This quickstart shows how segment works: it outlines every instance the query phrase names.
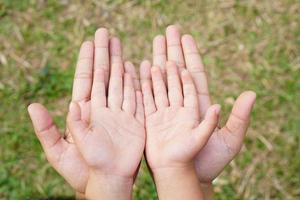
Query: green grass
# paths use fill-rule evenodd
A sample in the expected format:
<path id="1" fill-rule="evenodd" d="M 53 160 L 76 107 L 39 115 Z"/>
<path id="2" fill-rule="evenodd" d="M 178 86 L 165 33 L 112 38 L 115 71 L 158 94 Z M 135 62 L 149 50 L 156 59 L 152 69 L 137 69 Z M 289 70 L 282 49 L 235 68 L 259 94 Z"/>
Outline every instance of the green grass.
<path id="1" fill-rule="evenodd" d="M 200 1 L 162 1 L 119 0 L 93 1 L 95 3 L 79 3 L 82 1 L 46 1 L 30 0 L 18 1 L 0 0 L 0 122 L 0 199 L 42 199 L 58 197 L 70 197 L 74 194 L 71 189 L 47 162 L 38 141 L 35 136 L 27 114 L 26 107 L 31 102 L 40 102 L 45 104 L 52 112 L 57 122 L 63 130 L 67 106 L 70 99 L 72 79 L 77 53 L 81 42 L 92 37 L 97 27 L 106 26 L 112 34 L 121 37 L 124 45 L 125 58 L 131 60 L 137 64 L 144 58 L 151 59 L 151 41 L 154 35 L 162 33 L 167 25 L 173 23 L 180 24 L 185 33 L 192 33 L 198 41 L 210 79 L 210 89 L 214 101 L 223 104 L 223 116 L 225 120 L 234 100 L 242 90 L 250 89 L 256 91 L 258 96 L 247 138 L 241 153 L 226 169 L 215 182 L 216 199 L 300 199 L 300 114 L 300 4 L 298 0 L 258 1 Z M 144 164 L 143 169 L 139 175 L 135 189 L 135 199 L 156 199 L 155 187 Z"/>

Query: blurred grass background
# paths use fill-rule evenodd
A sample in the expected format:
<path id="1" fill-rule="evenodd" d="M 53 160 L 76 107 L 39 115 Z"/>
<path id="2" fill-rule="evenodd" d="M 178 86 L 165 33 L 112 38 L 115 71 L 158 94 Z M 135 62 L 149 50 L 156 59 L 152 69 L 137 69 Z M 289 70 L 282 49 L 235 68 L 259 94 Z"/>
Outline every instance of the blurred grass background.
<path id="1" fill-rule="evenodd" d="M 239 156 L 232 162 L 215 182 L 216 199 L 300 199 L 300 41 L 300 0 L 230 0 L 222 1 L 212 0 L 192 1 L 168 0 L 164 1 L 120 0 L 87 1 L 73 0 L 0 0 L 0 154 L 0 199 L 54 199 L 58 197 L 72 197 L 73 192 L 60 176 L 55 172 L 47 162 L 38 141 L 35 136 L 27 114 L 26 107 L 30 102 L 41 102 L 49 108 L 62 129 L 70 97 L 75 63 L 80 44 L 84 39 L 92 39 L 94 31 L 101 26 L 108 27 L 111 33 L 120 37 L 124 45 L 125 58 L 131 60 L 137 65 L 144 58 L 151 59 L 152 38 L 157 34 L 163 33 L 166 26 L 173 23 L 181 25 L 183 33 L 190 33 L 196 37 L 210 78 L 210 89 L 214 101 L 223 104 L 223 118 L 226 119 L 234 100 L 243 90 L 250 89 L 257 92 L 257 101 L 245 144 Z M 134 199 L 156 199 L 155 189 L 149 174 L 144 165 L 135 188 Z"/>

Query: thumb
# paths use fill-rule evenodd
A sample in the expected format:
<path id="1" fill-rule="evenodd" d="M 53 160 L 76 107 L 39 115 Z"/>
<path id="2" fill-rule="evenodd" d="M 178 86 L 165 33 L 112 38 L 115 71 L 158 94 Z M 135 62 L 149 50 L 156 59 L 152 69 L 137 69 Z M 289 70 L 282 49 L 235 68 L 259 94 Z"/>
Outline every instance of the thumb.
<path id="1" fill-rule="evenodd" d="M 28 108 L 29 115 L 32 121 L 33 126 L 36 134 L 46 154 L 47 158 L 51 164 L 55 167 L 57 167 L 57 163 L 59 159 L 61 153 L 64 151 L 65 145 L 63 145 L 64 141 L 60 133 L 51 116 L 46 108 L 42 105 L 37 103 L 32 103 Z"/>
<path id="2" fill-rule="evenodd" d="M 207 110 L 203 121 L 193 130 L 193 135 L 196 145 L 198 151 L 200 151 L 204 145 L 205 145 L 217 126 L 218 124 L 221 107 L 219 104 L 215 104 L 215 105 L 210 106 Z"/>
<path id="3" fill-rule="evenodd" d="M 75 102 L 71 102 L 69 108 L 69 112 L 67 118 L 67 125 L 71 133 L 71 134 L 75 141 L 75 143 L 79 142 L 83 138 L 86 133 L 88 129 L 88 124 L 81 120 L 81 111 L 79 105 Z"/>
<path id="4" fill-rule="evenodd" d="M 241 94 L 237 99 L 232 109 L 231 113 L 225 126 L 220 130 L 226 137 L 230 137 L 231 138 L 227 140 L 229 143 L 230 147 L 239 151 L 242 145 L 250 120 L 250 116 L 254 103 L 255 103 L 256 95 L 254 92 L 250 91 L 246 91 Z"/>

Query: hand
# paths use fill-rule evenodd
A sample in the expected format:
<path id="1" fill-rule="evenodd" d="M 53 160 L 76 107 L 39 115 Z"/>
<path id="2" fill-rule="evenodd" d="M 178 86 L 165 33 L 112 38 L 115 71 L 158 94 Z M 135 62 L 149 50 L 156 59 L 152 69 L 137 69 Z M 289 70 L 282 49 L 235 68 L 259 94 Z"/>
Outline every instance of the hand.
<path id="1" fill-rule="evenodd" d="M 194 159 L 197 154 L 206 143 L 209 137 L 218 124 L 218 118 L 220 110 L 220 105 L 215 105 L 211 106 L 206 113 L 204 120 L 200 124 L 200 119 L 196 89 L 194 85 L 191 77 L 186 70 L 182 71 L 180 80 L 178 74 L 178 70 L 175 64 L 171 62 L 167 63 L 167 89 L 160 71 L 159 67 L 152 67 L 150 76 L 150 62 L 143 62 L 141 66 L 141 72 L 142 90 L 144 98 L 147 140 L 146 143 L 146 159 L 155 179 L 160 199 L 175 199 L 174 194 L 176 194 L 176 199 L 180 199 L 189 193 L 191 199 L 198 199 L 202 196 L 201 194 L 199 182 L 196 177 L 194 165 Z M 174 192 L 176 188 L 184 192 L 177 192 L 171 195 L 170 188 Z M 179 186 L 175 179 L 180 177 Z M 153 86 L 153 95 L 151 88 Z M 152 86 L 151 85 L 151 77 L 152 79 Z"/>
<path id="2" fill-rule="evenodd" d="M 107 186 L 113 179 L 117 179 L 112 187 L 115 193 L 116 182 L 125 182 L 127 188 L 129 188 L 128 195 L 120 193 L 118 200 L 121 196 L 126 197 L 130 197 L 134 176 L 142 157 L 144 149 L 145 141 L 144 118 L 141 92 L 135 92 L 134 83 L 133 79 L 130 74 L 124 73 L 122 58 L 111 62 L 111 71 L 109 80 L 108 93 L 106 95 L 105 78 L 105 71 L 101 68 L 94 68 L 93 83 L 91 94 L 91 110 L 89 123 L 83 120 L 79 104 L 76 102 L 71 102 L 68 118 L 68 127 L 80 152 L 82 155 L 90 171 L 90 175 L 88 181 L 86 191 L 86 197 L 93 199 L 92 194 L 97 194 L 97 190 L 105 192 L 107 197 L 116 194 L 109 194 L 109 192 L 103 191 L 103 186 Z"/>
<path id="3" fill-rule="evenodd" d="M 249 125 L 250 113 L 254 104 L 256 95 L 253 91 L 248 91 L 242 93 L 235 102 L 230 116 L 225 126 L 221 129 L 217 128 L 203 149 L 198 154 L 196 161 L 196 166 L 198 175 L 201 182 L 205 183 L 209 183 L 220 174 L 224 168 L 239 152 L 242 146 L 246 131 Z M 166 37 L 160 35 L 154 38 L 153 43 L 153 65 L 161 68 L 164 73 L 167 60 L 174 61 L 181 70 L 186 68 L 190 72 L 196 87 L 199 105 L 199 109 L 201 118 L 202 120 L 211 104 L 211 99 L 209 93 L 207 79 L 204 67 L 195 42 L 192 36 L 188 35 L 181 36 L 177 27 L 171 24 L 166 31 Z"/>
<path id="4" fill-rule="evenodd" d="M 180 81 L 176 65 L 172 62 L 167 63 L 167 89 L 160 70 L 158 67 L 152 67 L 150 77 L 150 62 L 143 62 L 141 66 L 141 74 L 142 88 L 144 99 L 146 126 L 147 137 L 146 148 L 146 153 L 147 161 L 152 171 L 159 168 L 166 168 L 181 167 L 193 165 L 194 158 L 202 147 L 203 147 L 217 125 L 220 109 L 220 105 L 214 105 L 209 108 L 203 121 L 200 124 L 200 118 L 196 91 L 191 77 L 186 70 L 182 71 Z M 151 82 L 150 78 L 152 78 L 152 86 Z M 153 87 L 153 95 L 151 88 Z"/>
<path id="5" fill-rule="evenodd" d="M 36 134 L 41 143 L 46 154 L 46 156 L 51 165 L 56 169 L 76 191 L 78 194 L 80 193 L 84 194 L 89 175 L 89 169 L 87 164 L 82 157 L 71 136 L 68 129 L 66 133 L 67 138 L 63 138 L 60 132 L 59 132 L 46 108 L 40 104 L 34 103 L 29 106 L 28 110 L 34 126 Z M 122 55 L 120 41 L 116 38 L 109 39 L 108 30 L 101 28 L 95 32 L 95 41 L 93 42 L 88 41 L 83 43 L 80 50 L 74 81 L 73 88 L 72 101 L 77 102 L 80 108 L 81 118 L 88 123 L 90 120 L 91 93 L 93 72 L 93 68 L 101 68 L 108 72 L 109 72 L 109 63 L 120 62 Z M 139 82 L 136 78 L 136 73 L 133 65 L 129 62 L 125 62 L 125 72 L 130 74 L 134 79 L 135 77 L 134 84 L 136 90 L 139 90 Z M 105 73 L 105 84 L 107 88 L 108 82 L 108 73 Z"/>

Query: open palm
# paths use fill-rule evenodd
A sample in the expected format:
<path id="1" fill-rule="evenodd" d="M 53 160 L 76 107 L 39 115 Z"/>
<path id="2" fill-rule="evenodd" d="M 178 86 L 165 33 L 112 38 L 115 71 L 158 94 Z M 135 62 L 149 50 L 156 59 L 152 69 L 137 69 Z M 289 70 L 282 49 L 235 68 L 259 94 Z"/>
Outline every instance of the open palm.
<path id="1" fill-rule="evenodd" d="M 249 122 L 251 110 L 255 101 L 255 93 L 251 91 L 248 91 L 241 94 L 236 101 L 234 105 L 230 116 L 225 126 L 221 129 L 216 129 L 206 145 L 199 153 L 196 159 L 196 168 L 200 181 L 205 182 L 210 182 L 219 175 L 219 174 L 228 163 L 237 155 L 241 148 Z M 199 105 L 199 108 L 201 119 L 203 119 L 207 110 L 211 105 L 211 99 L 209 94 L 207 78 L 197 47 L 196 43 L 191 35 L 185 35 L 181 37 L 180 33 L 177 27 L 171 24 L 166 31 L 166 37 L 161 35 L 155 37 L 153 41 L 153 65 L 161 68 L 163 73 L 165 71 L 166 61 L 174 61 L 181 70 L 186 68 L 190 72 L 196 87 Z"/>
<path id="2" fill-rule="evenodd" d="M 152 82 L 150 78 L 150 62 L 143 62 L 141 68 L 142 89 L 144 96 L 144 100 L 146 119 L 147 140 L 146 145 L 146 155 L 148 164 L 152 170 L 168 167 L 182 167 L 187 164 L 190 165 L 199 151 L 205 144 L 218 123 L 218 114 L 214 111 L 220 107 L 217 105 L 212 106 L 207 114 L 205 119 L 200 124 L 200 119 L 196 91 L 192 79 L 187 71 L 182 72 L 182 88 L 177 68 L 174 63 L 167 63 L 167 89 L 159 68 L 154 66 L 151 70 Z M 152 94 L 151 85 L 153 85 L 153 96 Z"/>
<path id="3" fill-rule="evenodd" d="M 51 165 L 56 169 L 77 192 L 84 193 L 89 175 L 89 170 L 86 162 L 79 151 L 72 138 L 69 129 L 66 130 L 65 137 L 62 137 L 61 133 L 59 132 L 46 108 L 40 104 L 34 103 L 29 106 L 28 110 L 34 126 L 36 134 L 40 141 L 46 154 L 46 156 Z M 91 96 L 93 73 L 94 69 L 98 68 L 102 69 L 106 72 L 104 76 L 105 80 L 105 85 L 107 88 L 109 79 L 110 64 L 122 62 L 121 42 L 116 38 L 109 39 L 108 30 L 101 28 L 95 32 L 95 41 L 93 42 L 88 41 L 83 43 L 80 49 L 73 86 L 72 101 L 77 103 L 79 107 L 82 120 L 88 123 L 90 122 L 91 112 Z M 125 72 L 130 74 L 134 78 L 136 77 L 136 73 L 134 67 L 131 63 L 127 62 L 125 64 Z M 139 82 L 135 79 L 134 84 L 135 89 L 139 88 Z"/>
<path id="4" fill-rule="evenodd" d="M 68 119 L 68 127 L 78 147 L 90 169 L 98 170 L 104 173 L 126 177 L 133 177 L 139 164 L 143 154 L 145 139 L 145 133 L 143 121 L 143 115 L 142 96 L 140 92 L 135 92 L 133 80 L 131 76 L 123 73 L 122 63 L 112 65 L 107 97 L 106 93 L 104 73 L 104 69 L 95 69 L 91 98 L 91 113 L 90 122 L 88 123 L 81 119 L 80 107 L 76 102 L 71 103 Z"/>

